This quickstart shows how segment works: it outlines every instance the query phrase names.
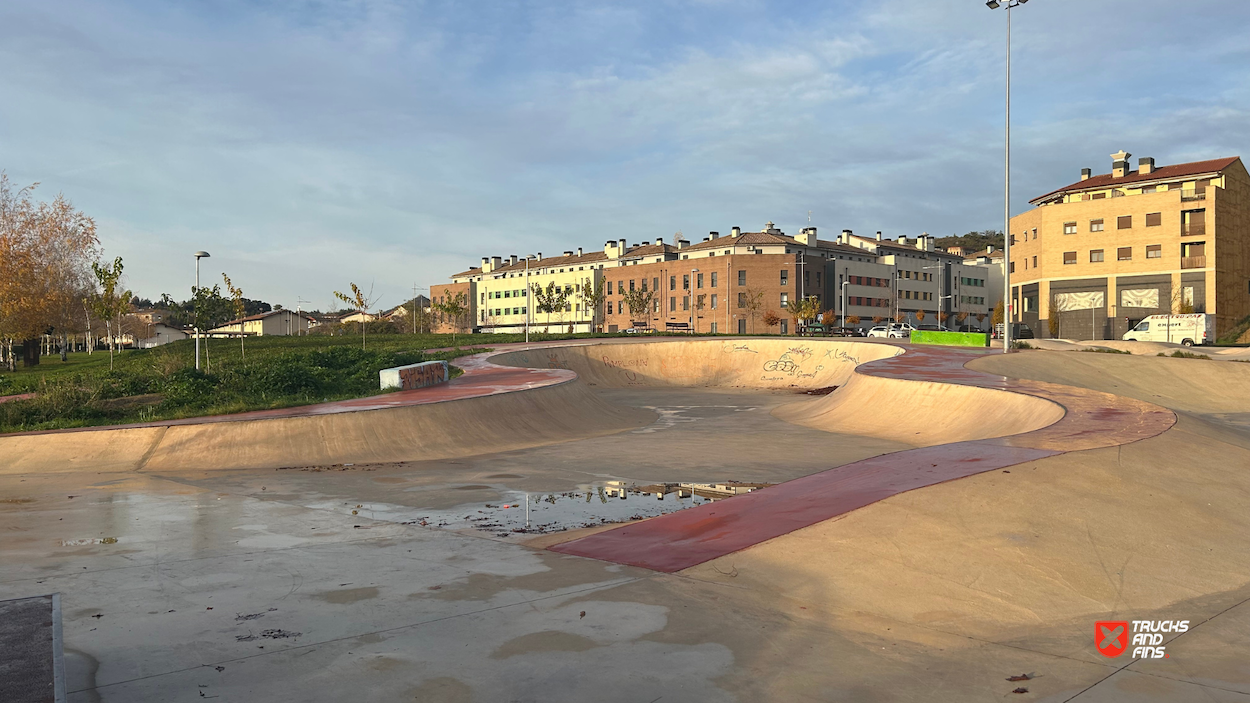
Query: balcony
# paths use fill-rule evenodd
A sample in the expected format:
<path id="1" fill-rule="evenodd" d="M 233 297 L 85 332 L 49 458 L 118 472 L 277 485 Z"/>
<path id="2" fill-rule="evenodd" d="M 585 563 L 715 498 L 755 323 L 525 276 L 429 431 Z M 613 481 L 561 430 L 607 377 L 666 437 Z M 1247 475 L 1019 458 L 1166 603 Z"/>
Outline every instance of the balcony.
<path id="1" fill-rule="evenodd" d="M 1205 223 L 1197 223 L 1193 224 L 1182 224 L 1181 236 L 1201 236 L 1206 234 Z"/>
<path id="2" fill-rule="evenodd" d="M 1206 194 L 1205 190 L 1181 190 L 1181 202 L 1187 202 L 1202 201 L 1206 199 Z"/>
<path id="3" fill-rule="evenodd" d="M 1181 269 L 1201 269 L 1206 268 L 1206 255 L 1197 256 L 1181 257 Z"/>

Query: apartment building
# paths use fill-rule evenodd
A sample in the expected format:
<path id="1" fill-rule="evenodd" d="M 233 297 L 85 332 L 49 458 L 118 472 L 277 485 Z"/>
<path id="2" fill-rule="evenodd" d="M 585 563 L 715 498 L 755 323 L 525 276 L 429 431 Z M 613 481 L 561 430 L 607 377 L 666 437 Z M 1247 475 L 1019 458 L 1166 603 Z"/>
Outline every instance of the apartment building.
<path id="1" fill-rule="evenodd" d="M 816 227 L 804 228 L 797 237 L 787 236 L 770 222 L 757 232 L 744 232 L 736 226 L 725 237 L 714 231 L 695 243 L 679 236 L 671 245 L 661 238 L 629 245 L 625 239 L 608 240 L 601 251 L 567 251 L 556 257 L 487 257 L 476 267 L 452 276 L 452 283 L 431 287 L 433 301 L 461 293 L 471 301 L 473 329 L 483 332 L 521 332 L 528 314 L 530 325 L 565 330 L 614 332 L 642 325 L 662 330 L 670 323 L 683 323 L 700 333 L 793 333 L 788 311 L 791 303 L 811 296 L 837 315 L 858 316 L 860 327 L 897 317 L 937 324 L 940 312 L 949 326 L 988 326 L 987 269 L 964 263 L 962 256 L 934 250 L 932 237 L 890 239 L 857 237 L 845 229 L 836 242 L 818 239 Z M 563 314 L 541 315 L 533 304 L 535 287 L 557 286 L 570 292 Z M 626 298 L 632 290 L 650 296 L 646 309 L 630 309 Z M 605 294 L 602 306 L 591 306 L 579 290 L 592 290 L 600 285 Z M 783 318 L 778 326 L 766 329 L 762 320 L 769 310 Z"/>
<path id="2" fill-rule="evenodd" d="M 1035 208 L 1011 219 L 1011 259 L 1013 318 L 1048 336 L 1052 310 L 1062 338 L 1116 339 L 1147 315 L 1189 311 L 1215 314 L 1217 334 L 1222 334 L 1250 312 L 1250 177 L 1239 156 L 1159 167 L 1152 158 L 1140 158 L 1136 170 L 1129 169 L 1131 154 L 1121 151 L 1112 155 L 1111 173 L 1095 175 L 1087 167 L 1076 182 L 1031 200 Z"/>

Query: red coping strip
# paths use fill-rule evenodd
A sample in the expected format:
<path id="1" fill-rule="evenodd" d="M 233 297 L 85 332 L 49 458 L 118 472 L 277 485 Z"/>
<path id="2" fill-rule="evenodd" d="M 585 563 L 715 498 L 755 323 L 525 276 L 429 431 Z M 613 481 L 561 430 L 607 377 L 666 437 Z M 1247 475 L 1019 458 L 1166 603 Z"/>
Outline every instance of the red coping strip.
<path id="1" fill-rule="evenodd" d="M 1014 436 L 925 447 L 866 459 L 751 493 L 631 524 L 549 547 L 551 551 L 642 567 L 663 572 L 679 571 L 812 525 L 903 492 L 1071 451 L 1125 444 L 1158 435 L 1174 425 L 1176 416 L 1164 408 L 1132 399 L 1056 384 L 1013 380 L 968 369 L 963 364 L 988 352 L 903 345 L 906 354 L 861 365 L 856 372 L 895 379 L 952 383 L 1026 394 L 1057 402 L 1066 409 L 1065 416 L 1048 427 Z"/>

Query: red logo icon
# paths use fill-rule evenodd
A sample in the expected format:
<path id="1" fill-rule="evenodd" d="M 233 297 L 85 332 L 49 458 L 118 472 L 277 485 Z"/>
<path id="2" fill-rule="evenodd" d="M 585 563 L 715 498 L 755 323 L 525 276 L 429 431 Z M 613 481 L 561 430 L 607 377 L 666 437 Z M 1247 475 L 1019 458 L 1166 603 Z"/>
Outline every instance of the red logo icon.
<path id="1" fill-rule="evenodd" d="M 1124 621 L 1100 621 L 1095 623 L 1095 641 L 1098 651 L 1105 656 L 1112 658 L 1119 656 L 1124 652 L 1128 644 L 1129 633 L 1128 622 Z"/>

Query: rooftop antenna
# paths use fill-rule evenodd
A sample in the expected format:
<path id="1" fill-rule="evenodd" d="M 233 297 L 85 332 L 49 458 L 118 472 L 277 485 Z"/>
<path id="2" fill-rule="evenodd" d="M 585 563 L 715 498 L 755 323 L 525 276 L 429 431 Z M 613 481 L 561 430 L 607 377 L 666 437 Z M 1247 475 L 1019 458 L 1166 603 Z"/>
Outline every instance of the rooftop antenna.
<path id="1" fill-rule="evenodd" d="M 807 220 L 810 225 L 811 219 L 811 217 L 812 211 L 810 210 L 807 212 L 808 216 Z"/>
<path id="2" fill-rule="evenodd" d="M 297 336 L 301 336 L 301 330 L 305 326 L 303 322 L 304 319 L 302 315 L 302 304 L 312 302 L 304 299 L 297 295 Z M 306 329 L 302 330 L 306 334 Z"/>

